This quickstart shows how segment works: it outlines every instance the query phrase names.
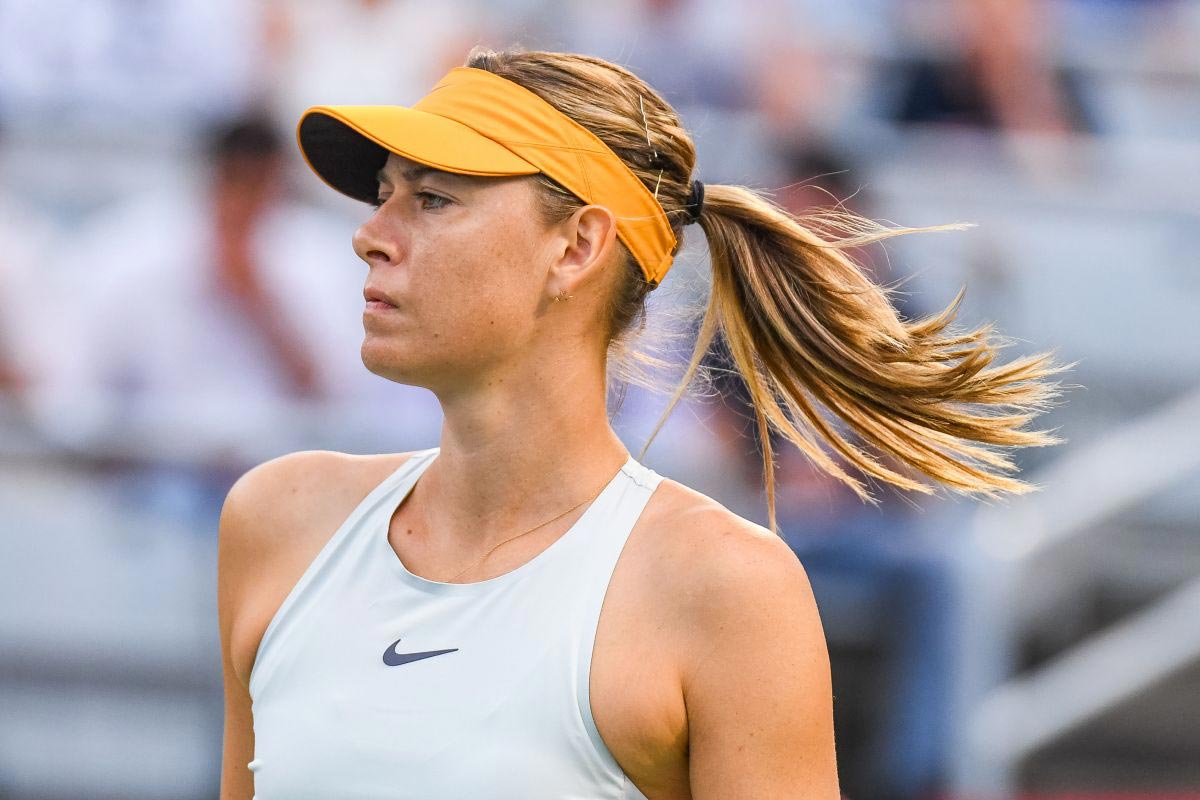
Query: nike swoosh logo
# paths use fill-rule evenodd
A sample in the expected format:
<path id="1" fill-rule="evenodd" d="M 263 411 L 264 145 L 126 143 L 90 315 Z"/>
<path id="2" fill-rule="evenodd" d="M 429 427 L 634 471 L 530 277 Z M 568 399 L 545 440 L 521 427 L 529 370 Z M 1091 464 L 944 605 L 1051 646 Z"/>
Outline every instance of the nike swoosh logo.
<path id="1" fill-rule="evenodd" d="M 448 653 L 457 651 L 457 648 L 401 654 L 396 652 L 395 647 L 402 639 L 398 639 L 385 650 L 383 657 L 383 662 L 389 666 L 396 666 Z"/>

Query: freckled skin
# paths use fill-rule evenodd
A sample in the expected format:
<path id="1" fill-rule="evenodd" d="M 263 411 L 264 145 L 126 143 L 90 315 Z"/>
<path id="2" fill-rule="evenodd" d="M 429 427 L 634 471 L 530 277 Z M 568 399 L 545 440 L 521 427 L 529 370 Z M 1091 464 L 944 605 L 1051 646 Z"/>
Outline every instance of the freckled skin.
<path id="1" fill-rule="evenodd" d="M 610 425 L 605 405 L 607 343 L 603 314 L 626 264 L 611 209 L 593 203 L 548 226 L 537 215 L 535 179 L 416 175 L 414 163 L 392 155 L 381 177 L 381 206 L 354 234 L 354 249 L 368 266 L 367 285 L 388 295 L 396 310 L 365 309 L 362 360 L 373 373 L 436 393 L 444 412 L 439 455 L 388 522 L 388 545 L 419 575 L 483 580 L 508 572 L 563 534 L 579 517 L 566 517 L 541 529 L 529 528 L 595 493 L 630 455 Z M 801 796 L 783 787 L 812 787 L 803 797 L 837 798 L 827 653 L 811 588 L 795 555 L 782 540 L 692 490 L 665 480 L 638 522 L 614 575 L 596 631 L 590 695 L 597 729 L 622 768 L 650 798 Z M 253 743 L 252 710 L 246 684 L 264 629 L 312 558 L 365 492 L 397 468 L 395 454 L 364 459 L 313 450 L 275 461 L 242 488 L 238 513 L 223 514 L 221 540 L 253 560 L 234 565 L 238 582 L 267 586 L 254 592 L 223 579 L 223 607 L 239 598 L 238 620 L 223 615 L 228 717 L 221 796 L 248 796 Z M 543 537 L 515 539 L 507 561 L 487 562 L 487 555 L 520 529 Z M 269 535 L 243 543 L 255 525 Z M 283 490 L 304 503 L 277 501 Z"/>
<path id="2" fill-rule="evenodd" d="M 365 314 L 361 356 L 369 371 L 400 383 L 428 387 L 440 396 L 468 391 L 502 372 L 523 371 L 553 355 L 563 359 L 563 330 L 552 331 L 546 323 L 546 276 L 556 254 L 561 255 L 565 243 L 536 214 L 534 179 L 528 176 L 482 178 L 433 172 L 410 182 L 403 174 L 416 163 L 392 154 L 383 170 L 379 196 L 385 201 L 352 237 L 356 253 L 371 267 L 366 282 L 383 290 L 396 301 L 398 312 Z M 575 316 L 576 324 L 593 325 L 585 314 Z"/>

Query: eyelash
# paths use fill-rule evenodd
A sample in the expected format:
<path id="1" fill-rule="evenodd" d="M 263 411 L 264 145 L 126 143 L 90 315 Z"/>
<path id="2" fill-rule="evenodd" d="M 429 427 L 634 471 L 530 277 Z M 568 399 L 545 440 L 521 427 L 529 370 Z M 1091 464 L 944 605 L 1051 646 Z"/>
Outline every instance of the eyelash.
<path id="1" fill-rule="evenodd" d="M 445 197 L 426 191 L 416 192 L 414 197 L 425 197 L 435 199 L 444 203 L 436 208 L 443 208 L 452 201 Z M 390 198 L 376 198 L 370 203 L 376 208 L 380 207 Z"/>

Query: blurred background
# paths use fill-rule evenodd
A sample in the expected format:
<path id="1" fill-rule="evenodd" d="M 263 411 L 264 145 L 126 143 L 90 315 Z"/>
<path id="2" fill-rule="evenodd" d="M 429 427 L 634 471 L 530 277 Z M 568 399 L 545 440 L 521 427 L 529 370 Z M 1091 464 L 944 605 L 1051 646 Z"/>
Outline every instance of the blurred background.
<path id="1" fill-rule="evenodd" d="M 436 0 L 0 0 L 0 798 L 209 798 L 217 796 L 222 710 L 215 594 L 216 521 L 227 489 L 250 466 L 295 449 L 390 453 L 437 445 L 441 413 L 432 394 L 370 375 L 360 361 L 362 265 L 350 249 L 350 233 L 371 211 L 329 191 L 303 166 L 291 132 L 302 109 L 317 103 L 412 103 L 476 44 L 585 52 L 629 66 L 673 103 L 696 138 L 702 180 L 760 187 L 794 210 L 837 204 L 903 226 L 972 221 L 970 231 L 904 236 L 859 255 L 880 280 L 901 283 L 898 301 L 909 316 L 941 310 L 965 284 L 962 325 L 995 320 L 1014 355 L 1054 348 L 1078 385 L 1046 419 L 1069 443 L 1018 456 L 1040 493 L 994 504 L 883 493 L 873 509 L 807 467 L 792 447 L 779 453 L 779 528 L 808 569 L 831 648 L 840 778 L 850 800 L 914 798 L 1200 798 L 1200 347 L 1200 3 L 1193 0 L 605 0 Z M 719 396 L 680 405 L 641 461 L 766 525 L 759 450 L 739 386 L 725 383 Z M 696 226 L 651 307 L 703 303 L 708 268 L 702 234 Z M 637 456 L 668 398 L 633 388 L 613 422 Z"/>

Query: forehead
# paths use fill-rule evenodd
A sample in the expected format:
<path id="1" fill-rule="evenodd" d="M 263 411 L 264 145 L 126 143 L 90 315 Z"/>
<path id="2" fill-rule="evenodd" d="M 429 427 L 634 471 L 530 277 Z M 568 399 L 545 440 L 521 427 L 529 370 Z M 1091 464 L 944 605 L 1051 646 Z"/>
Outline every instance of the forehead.
<path id="1" fill-rule="evenodd" d="M 444 171 L 428 166 L 393 153 L 389 153 L 388 159 L 383 167 L 377 172 L 376 177 L 380 183 L 394 184 L 404 182 L 414 182 L 423 178 L 432 177 L 465 185 L 477 183 L 476 176 L 472 176 Z"/>

